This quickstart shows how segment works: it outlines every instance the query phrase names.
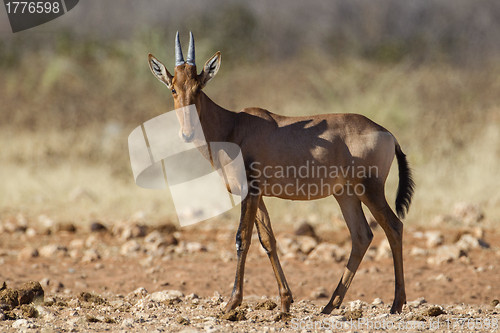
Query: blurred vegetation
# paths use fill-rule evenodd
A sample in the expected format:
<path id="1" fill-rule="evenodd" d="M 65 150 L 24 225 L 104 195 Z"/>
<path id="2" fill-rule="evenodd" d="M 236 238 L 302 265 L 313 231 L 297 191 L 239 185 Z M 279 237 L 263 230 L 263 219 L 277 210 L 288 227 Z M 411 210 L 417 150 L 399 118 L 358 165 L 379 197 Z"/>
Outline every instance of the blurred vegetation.
<path id="1" fill-rule="evenodd" d="M 206 88 L 207 94 L 224 107 L 234 110 L 249 106 L 261 106 L 279 114 L 292 115 L 337 112 L 349 112 L 365 114 L 393 132 L 402 145 L 415 169 L 418 187 L 416 201 L 409 218 L 422 223 L 435 213 L 448 213 L 453 202 L 468 201 L 483 205 L 493 219 L 500 218 L 499 180 L 494 171 L 500 160 L 500 1 L 430 0 L 416 2 L 353 0 L 290 1 L 286 9 L 263 1 L 235 2 L 229 0 L 182 2 L 151 1 L 149 8 L 127 0 L 129 11 L 123 8 L 112 11 L 115 5 L 88 0 L 72 11 L 71 25 L 64 20 L 54 21 L 58 32 L 3 35 L 0 44 L 0 139 L 4 144 L 0 154 L 0 177 L 9 196 L 0 200 L 0 213 L 17 205 L 40 212 L 65 210 L 67 216 L 74 216 L 74 206 L 80 206 L 82 216 L 104 213 L 123 217 L 140 208 L 136 197 L 145 194 L 134 187 L 129 165 L 126 137 L 132 129 L 148 119 L 170 110 L 173 106 L 169 92 L 151 76 L 146 61 L 147 53 L 153 53 L 173 70 L 173 42 L 175 31 L 180 30 L 186 48 L 189 29 L 195 33 L 198 67 L 217 50 L 222 51 L 223 63 L 217 78 Z M 90 187 L 101 200 L 68 206 L 68 193 L 78 186 Z M 172 207 L 160 208 L 166 199 L 161 197 L 146 209 L 170 215 Z M 397 179 L 390 175 L 388 196 L 394 198 Z M 91 170 L 107 173 L 110 177 L 97 176 Z M 99 178 L 99 184 L 89 184 L 93 178 Z M 103 21 L 103 12 L 113 13 Z M 145 201 L 158 194 L 153 192 Z"/>

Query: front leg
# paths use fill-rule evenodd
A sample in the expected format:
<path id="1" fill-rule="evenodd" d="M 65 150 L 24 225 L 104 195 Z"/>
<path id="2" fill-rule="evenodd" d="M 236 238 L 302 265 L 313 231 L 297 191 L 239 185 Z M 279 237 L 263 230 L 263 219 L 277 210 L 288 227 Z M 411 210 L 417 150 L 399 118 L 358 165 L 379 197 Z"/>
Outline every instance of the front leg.
<path id="1" fill-rule="evenodd" d="M 246 257 L 250 246 L 253 227 L 259 203 L 261 197 L 260 194 L 255 194 L 249 193 L 245 199 L 241 202 L 241 214 L 239 227 L 236 236 L 237 264 L 234 286 L 232 292 L 231 297 L 226 306 L 225 311 L 227 312 L 235 308 L 241 304 L 243 297 L 244 270 Z"/>

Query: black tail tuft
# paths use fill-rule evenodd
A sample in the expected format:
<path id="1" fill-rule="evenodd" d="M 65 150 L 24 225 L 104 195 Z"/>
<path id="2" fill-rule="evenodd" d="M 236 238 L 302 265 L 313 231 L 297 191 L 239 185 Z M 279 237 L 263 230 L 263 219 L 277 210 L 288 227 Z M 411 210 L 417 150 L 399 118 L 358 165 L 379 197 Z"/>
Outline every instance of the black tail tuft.
<path id="1" fill-rule="evenodd" d="M 397 192 L 396 203 L 395 201 L 397 215 L 402 219 L 408 211 L 411 203 L 413 193 L 414 193 L 415 184 L 412 178 L 411 170 L 407 161 L 406 156 L 402 151 L 400 146 L 396 143 L 396 157 L 398 162 L 399 176 L 399 183 Z"/>

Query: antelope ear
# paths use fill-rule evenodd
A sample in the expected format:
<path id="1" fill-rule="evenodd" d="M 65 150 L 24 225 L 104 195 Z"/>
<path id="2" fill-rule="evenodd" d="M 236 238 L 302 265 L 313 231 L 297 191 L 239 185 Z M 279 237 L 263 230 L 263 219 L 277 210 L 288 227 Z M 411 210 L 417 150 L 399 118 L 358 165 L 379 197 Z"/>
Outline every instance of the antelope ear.
<path id="1" fill-rule="evenodd" d="M 151 71 L 155 77 L 163 83 L 170 89 L 172 89 L 172 81 L 173 77 L 168 71 L 162 63 L 151 54 L 149 54 L 148 57 L 149 66 Z"/>
<path id="2" fill-rule="evenodd" d="M 217 73 L 220 67 L 221 61 L 221 55 L 220 51 L 218 51 L 206 62 L 201 73 L 199 74 L 200 82 L 202 85 L 202 87 L 206 85 Z"/>

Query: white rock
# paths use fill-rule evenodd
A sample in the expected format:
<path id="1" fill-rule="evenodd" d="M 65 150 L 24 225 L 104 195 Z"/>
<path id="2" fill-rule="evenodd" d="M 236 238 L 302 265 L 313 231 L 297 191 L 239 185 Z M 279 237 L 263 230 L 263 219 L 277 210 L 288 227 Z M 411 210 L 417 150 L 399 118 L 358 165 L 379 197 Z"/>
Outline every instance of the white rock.
<path id="1" fill-rule="evenodd" d="M 85 263 L 93 262 L 98 260 L 102 258 L 101 257 L 98 251 L 94 249 L 88 249 L 83 253 L 82 262 Z"/>
<path id="2" fill-rule="evenodd" d="M 134 320 L 131 318 L 127 318 L 125 319 L 121 322 L 121 326 L 123 327 L 130 328 L 134 327 Z"/>
<path id="3" fill-rule="evenodd" d="M 357 300 L 349 302 L 349 306 L 351 311 L 357 310 L 361 310 L 363 306 L 363 302 L 360 300 Z"/>
<path id="4" fill-rule="evenodd" d="M 391 250 L 390 245 L 387 239 L 386 238 L 382 240 L 377 248 L 377 252 L 375 258 L 375 260 L 379 260 L 387 258 L 392 258 L 392 254 Z"/>
<path id="5" fill-rule="evenodd" d="M 144 296 L 148 294 L 148 292 L 144 287 L 140 287 L 138 288 L 132 292 L 133 295 L 142 296 Z"/>
<path id="6" fill-rule="evenodd" d="M 375 298 L 373 302 L 372 301 L 372 305 L 382 305 L 384 304 L 381 298 Z"/>
<path id="7" fill-rule="evenodd" d="M 38 225 L 39 225 L 46 229 L 50 229 L 54 227 L 55 226 L 55 222 L 52 219 L 45 215 L 41 215 L 39 216 L 38 217 Z"/>
<path id="8" fill-rule="evenodd" d="M 469 225 L 474 225 L 481 221 L 484 217 L 484 214 L 479 206 L 480 205 L 462 202 L 455 204 L 453 210 L 453 214 L 456 218 L 461 220 L 464 224 Z"/>
<path id="9" fill-rule="evenodd" d="M 156 243 L 161 242 L 163 241 L 163 237 L 161 233 L 159 231 L 155 230 L 154 230 L 145 237 L 144 240 L 147 243 Z"/>
<path id="10" fill-rule="evenodd" d="M 78 239 L 73 239 L 69 244 L 69 248 L 74 249 L 83 249 L 85 246 L 85 241 L 82 239 L 80 239 L 76 238 Z"/>
<path id="11" fill-rule="evenodd" d="M 465 254 L 458 246 L 454 245 L 444 245 L 437 248 L 435 256 L 428 259 L 427 262 L 430 264 L 434 264 L 438 265 L 447 262 L 451 262 L 458 259 Z"/>
<path id="12" fill-rule="evenodd" d="M 35 307 L 38 313 L 39 317 L 43 318 L 44 320 L 49 321 L 57 319 L 57 317 L 54 311 L 50 310 L 45 307 L 41 305 L 38 305 Z"/>
<path id="13" fill-rule="evenodd" d="M 426 244 L 428 248 L 434 248 L 438 246 L 443 244 L 444 240 L 444 238 L 440 231 L 428 231 L 425 233 L 426 239 L 427 239 Z"/>
<path id="14" fill-rule="evenodd" d="M 338 262 L 342 261 L 345 257 L 347 253 L 344 249 L 340 247 L 335 244 L 327 243 L 321 243 L 308 255 L 307 260 L 312 260 L 331 261 L 332 259 Z"/>
<path id="15" fill-rule="evenodd" d="M 387 313 L 385 313 L 374 317 L 374 321 L 378 321 L 383 320 L 389 317 L 391 315 Z"/>
<path id="16" fill-rule="evenodd" d="M 199 296 L 197 294 L 193 293 L 190 294 L 186 296 L 186 299 L 189 300 L 199 299 Z"/>
<path id="17" fill-rule="evenodd" d="M 464 251 L 468 251 L 472 249 L 483 248 L 488 248 L 489 246 L 486 242 L 469 234 L 465 234 L 461 236 L 461 238 L 454 244 L 459 248 Z"/>
<path id="18" fill-rule="evenodd" d="M 300 250 L 300 246 L 294 236 L 288 235 L 284 235 L 277 238 L 277 244 L 279 252 L 283 255 L 284 255 L 288 253 L 296 253 Z"/>
<path id="19" fill-rule="evenodd" d="M 31 228 L 27 228 L 25 233 L 27 237 L 31 238 L 36 236 L 37 235 L 37 231 L 33 228 L 29 227 Z"/>
<path id="20" fill-rule="evenodd" d="M 186 243 L 186 249 L 188 253 L 202 252 L 207 250 L 205 246 L 198 242 L 190 242 Z"/>
<path id="21" fill-rule="evenodd" d="M 23 328 L 27 327 L 29 323 L 28 324 L 28 320 L 24 319 L 16 319 L 12 324 L 12 328 L 17 328 L 15 329 Z"/>
<path id="22" fill-rule="evenodd" d="M 36 248 L 29 246 L 28 246 L 19 251 L 18 255 L 18 259 L 21 260 L 27 260 L 36 257 L 38 257 L 39 253 L 39 252 Z"/>
<path id="23" fill-rule="evenodd" d="M 328 317 L 329 320 L 338 322 L 342 322 L 346 321 L 346 318 L 344 316 L 340 315 L 332 315 Z"/>
<path id="24" fill-rule="evenodd" d="M 418 247 L 413 246 L 410 252 L 411 257 L 412 256 L 427 256 L 428 254 L 428 250 Z"/>
<path id="25" fill-rule="evenodd" d="M 55 244 L 51 244 L 43 246 L 39 250 L 39 255 L 43 257 L 49 258 L 66 256 L 68 253 L 67 248 L 63 246 Z"/>
<path id="26" fill-rule="evenodd" d="M 307 236 L 298 236 L 297 239 L 299 246 L 300 251 L 306 255 L 310 253 L 318 244 L 318 243 L 313 237 Z"/>
<path id="27" fill-rule="evenodd" d="M 412 307 L 417 308 L 423 304 L 427 303 L 427 302 L 424 297 L 420 297 L 413 301 L 407 302 L 407 305 Z"/>
<path id="28" fill-rule="evenodd" d="M 436 281 L 445 281 L 449 282 L 453 280 L 452 279 L 444 274 L 442 273 L 438 275 L 435 278 Z"/>
<path id="29" fill-rule="evenodd" d="M 177 300 L 184 296 L 184 295 L 181 291 L 177 290 L 163 290 L 165 291 L 160 291 L 152 293 L 150 296 L 151 300 L 158 302 L 161 302 L 173 300 Z"/>
<path id="30" fill-rule="evenodd" d="M 121 254 L 124 255 L 128 255 L 136 253 L 140 251 L 141 249 L 141 245 L 135 240 L 129 240 L 121 246 L 120 251 Z"/>
<path id="31" fill-rule="evenodd" d="M 85 246 L 91 248 L 89 247 L 94 247 L 98 245 L 101 241 L 100 240 L 95 234 L 90 234 L 92 235 L 88 236 L 85 242 Z"/>

